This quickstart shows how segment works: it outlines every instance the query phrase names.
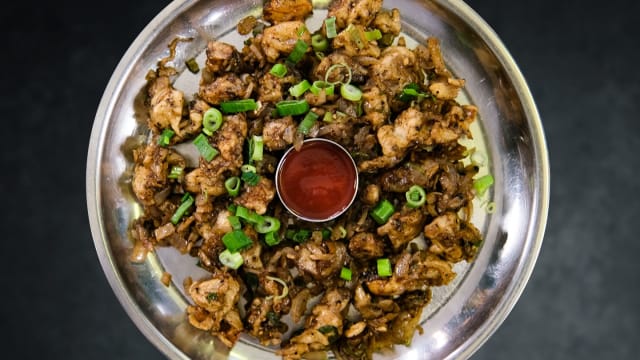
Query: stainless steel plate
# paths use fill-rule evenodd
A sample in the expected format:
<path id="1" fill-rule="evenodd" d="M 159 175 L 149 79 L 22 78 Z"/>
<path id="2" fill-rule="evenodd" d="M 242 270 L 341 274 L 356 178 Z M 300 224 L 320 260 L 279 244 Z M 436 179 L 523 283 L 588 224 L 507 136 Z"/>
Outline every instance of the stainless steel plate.
<path id="1" fill-rule="evenodd" d="M 466 91 L 459 101 L 473 103 L 479 107 L 479 120 L 472 129 L 474 136 L 473 146 L 485 152 L 489 159 L 489 166 L 483 170 L 493 173 L 495 185 L 490 197 L 496 204 L 496 211 L 488 216 L 477 203 L 473 221 L 480 227 L 485 239 L 477 258 L 472 264 L 463 263 L 456 266 L 457 278 L 450 286 L 434 289 L 432 303 L 425 309 L 422 320 L 423 333 L 414 337 L 410 347 L 397 346 L 394 352 L 375 355 L 380 358 L 420 359 L 467 358 L 497 329 L 517 301 L 533 269 L 541 245 L 547 217 L 549 194 L 549 175 L 548 156 L 541 122 L 526 83 L 509 53 L 489 26 L 462 1 L 385 0 L 385 8 L 400 8 L 405 36 L 419 42 L 431 35 L 439 37 L 446 62 L 454 73 L 467 81 Z M 231 352 L 206 334 L 192 328 L 185 320 L 184 311 L 188 301 L 182 292 L 182 280 L 187 276 L 197 277 L 202 274 L 192 258 L 181 256 L 171 249 L 160 249 L 140 265 L 128 261 L 132 244 L 127 235 L 127 226 L 140 212 L 127 183 L 131 161 L 123 147 L 138 136 L 144 136 L 147 130 L 140 120 L 144 111 L 140 104 L 145 75 L 168 52 L 167 45 L 177 36 L 195 38 L 192 42 L 179 44 L 175 65 L 184 71 L 184 60 L 197 55 L 201 65 L 206 39 L 218 38 L 235 43 L 242 40 L 234 31 L 236 23 L 247 14 L 260 14 L 262 1 L 179 0 L 173 2 L 146 27 L 127 51 L 108 84 L 97 112 L 88 150 L 86 186 L 89 218 L 96 249 L 103 269 L 116 295 L 131 318 L 148 339 L 170 358 L 202 358 L 261 359 L 276 358 L 271 349 L 257 345 L 249 336 L 243 336 Z M 196 77 L 185 70 L 175 83 L 188 94 L 196 83 Z M 159 281 L 165 269 L 173 275 L 173 283 L 167 288 Z M 321 17 L 328 1 L 314 1 L 316 18 Z"/>

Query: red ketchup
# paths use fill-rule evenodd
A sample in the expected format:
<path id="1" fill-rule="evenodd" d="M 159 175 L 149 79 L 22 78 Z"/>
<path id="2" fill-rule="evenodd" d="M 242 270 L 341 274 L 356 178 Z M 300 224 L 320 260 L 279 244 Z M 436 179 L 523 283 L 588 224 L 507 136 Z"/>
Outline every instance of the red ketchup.
<path id="1" fill-rule="evenodd" d="M 297 152 L 293 147 L 283 156 L 276 173 L 276 183 L 277 191 L 281 201 L 290 212 L 304 220 L 317 222 L 330 220 L 340 215 L 350 206 L 356 196 L 358 179 L 356 165 L 351 157 L 345 149 L 335 142 L 320 138 L 306 140 Z"/>

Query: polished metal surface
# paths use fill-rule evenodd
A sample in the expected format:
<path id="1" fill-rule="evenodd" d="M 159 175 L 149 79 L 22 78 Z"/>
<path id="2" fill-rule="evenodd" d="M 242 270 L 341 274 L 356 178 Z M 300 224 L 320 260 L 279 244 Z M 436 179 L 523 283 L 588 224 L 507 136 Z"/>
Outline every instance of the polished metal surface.
<path id="1" fill-rule="evenodd" d="M 432 303 L 425 309 L 422 319 L 423 333 L 414 337 L 410 347 L 397 346 L 393 353 L 378 354 L 375 358 L 414 359 L 468 358 L 499 326 L 515 304 L 530 276 L 540 249 L 547 218 L 549 195 L 549 164 L 543 130 L 535 105 L 525 81 L 511 57 L 491 28 L 462 1 L 395 0 L 384 2 L 385 8 L 400 8 L 403 24 L 403 33 L 421 43 L 429 34 L 439 37 L 447 64 L 457 76 L 466 79 L 466 92 L 461 100 L 474 103 L 479 109 L 479 120 L 473 129 L 474 146 L 487 154 L 489 165 L 485 170 L 493 174 L 496 183 L 490 197 L 496 204 L 496 212 L 487 215 L 477 205 L 473 220 L 486 238 L 474 263 L 456 265 L 457 278 L 450 286 L 434 289 Z M 230 351 L 206 334 L 192 328 L 185 320 L 184 311 L 188 302 L 181 286 L 183 278 L 205 275 L 195 265 L 195 260 L 168 249 L 161 249 L 150 255 L 143 264 L 135 264 L 128 261 L 132 245 L 127 235 L 128 223 L 140 213 L 128 185 L 131 160 L 124 145 L 145 136 L 144 111 L 140 104 L 145 75 L 160 59 L 168 54 L 167 45 L 176 36 L 195 39 L 179 46 L 175 63 L 179 70 L 184 70 L 184 60 L 194 56 L 201 58 L 207 39 L 215 38 L 232 39 L 236 23 L 247 14 L 260 14 L 262 1 L 178 1 L 171 2 L 141 33 L 123 57 L 107 86 L 97 112 L 88 149 L 86 187 L 89 218 L 96 249 L 103 269 L 114 292 L 133 321 L 151 342 L 170 358 L 210 359 L 215 358 L 248 359 L 276 359 L 273 350 L 258 345 L 247 335 Z M 167 288 L 159 280 L 165 270 L 173 274 L 173 283 Z M 316 15 L 321 16 L 329 1 L 314 1 Z M 175 83 L 190 83 L 187 70 Z"/>

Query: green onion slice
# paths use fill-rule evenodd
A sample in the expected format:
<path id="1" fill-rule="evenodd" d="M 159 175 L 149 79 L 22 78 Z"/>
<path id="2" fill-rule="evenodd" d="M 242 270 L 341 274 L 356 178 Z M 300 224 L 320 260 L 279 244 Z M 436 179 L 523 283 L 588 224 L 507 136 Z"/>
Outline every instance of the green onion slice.
<path id="1" fill-rule="evenodd" d="M 371 217 L 380 225 L 386 223 L 390 217 L 391 217 L 395 210 L 393 206 L 389 201 L 385 199 L 378 203 L 370 212 Z"/>
<path id="2" fill-rule="evenodd" d="M 411 208 L 416 208 L 422 206 L 426 201 L 426 192 L 422 187 L 417 185 L 412 185 L 409 189 L 405 194 L 407 202 L 407 206 Z"/>
<path id="3" fill-rule="evenodd" d="M 254 228 L 258 233 L 265 234 L 273 232 L 276 232 L 280 227 L 280 222 L 278 218 L 267 216 L 262 216 L 263 221 L 261 223 L 257 223 L 254 227 Z"/>
<path id="4" fill-rule="evenodd" d="M 260 224 L 264 222 L 264 217 L 245 207 L 241 206 L 237 206 L 236 210 L 235 215 L 253 225 Z"/>
<path id="5" fill-rule="evenodd" d="M 492 186 L 494 182 L 494 178 L 489 174 L 479 178 L 474 181 L 473 186 L 478 196 L 483 196 L 484 194 L 488 189 L 488 188 Z"/>
<path id="6" fill-rule="evenodd" d="M 388 277 L 392 275 L 392 269 L 390 260 L 387 258 L 379 258 L 381 259 L 377 259 L 377 269 L 378 275 L 384 277 Z"/>
<path id="7" fill-rule="evenodd" d="M 354 26 L 350 23 L 346 30 L 348 34 L 349 34 L 351 39 L 356 45 L 359 49 L 363 49 L 365 45 L 365 43 L 362 37 L 361 31 L 358 27 Z"/>
<path id="8" fill-rule="evenodd" d="M 382 34 L 380 30 L 378 29 L 374 29 L 374 30 L 365 32 L 365 37 L 367 41 L 373 41 L 378 40 L 382 38 Z"/>
<path id="9" fill-rule="evenodd" d="M 265 235 L 265 243 L 270 246 L 274 246 L 280 243 L 281 240 L 279 235 L 277 231 L 272 231 L 274 232 L 270 232 Z"/>
<path id="10" fill-rule="evenodd" d="M 305 229 L 301 229 L 296 231 L 291 229 L 286 231 L 285 237 L 288 239 L 292 240 L 299 243 L 302 243 L 310 239 L 311 235 L 311 231 Z"/>
<path id="11" fill-rule="evenodd" d="M 242 172 L 241 179 L 250 186 L 255 186 L 259 183 L 260 179 L 260 175 L 259 175 L 254 171 L 250 171 L 246 172 Z"/>
<path id="12" fill-rule="evenodd" d="M 252 165 L 248 164 L 245 164 L 241 166 L 241 171 L 244 172 L 251 172 L 256 173 L 257 171 L 256 167 Z"/>
<path id="13" fill-rule="evenodd" d="M 241 254 L 237 252 L 233 253 L 228 248 L 219 254 L 219 260 L 223 265 L 232 269 L 236 270 L 243 265 L 244 260 Z"/>
<path id="14" fill-rule="evenodd" d="M 302 134 L 306 135 L 308 134 L 310 130 L 316 122 L 319 116 L 315 113 L 313 111 L 309 111 L 306 115 L 305 117 L 300 123 L 298 127 L 298 132 L 302 133 Z"/>
<path id="15" fill-rule="evenodd" d="M 325 20 L 327 38 L 331 39 L 337 36 L 336 23 L 335 25 L 336 19 L 335 15 L 326 19 Z"/>
<path id="16" fill-rule="evenodd" d="M 280 116 L 297 115 L 305 114 L 309 109 L 309 104 L 304 100 L 284 100 L 286 101 L 281 101 L 276 104 L 276 108 L 277 112 Z"/>
<path id="17" fill-rule="evenodd" d="M 351 82 L 352 78 L 352 71 L 350 67 L 345 64 L 341 63 L 337 63 L 339 64 L 334 64 L 328 68 L 325 74 L 325 80 L 324 78 L 325 83 L 330 84 L 340 84 L 338 83 L 348 84 Z M 339 71 L 341 67 L 342 68 L 347 68 L 347 81 L 345 82 L 337 81 L 333 82 L 329 82 L 329 79 L 334 71 Z"/>
<path id="18" fill-rule="evenodd" d="M 325 94 L 329 96 L 334 94 L 334 90 L 335 86 L 336 85 L 327 83 L 325 81 L 317 80 L 318 81 L 314 81 L 310 88 L 310 91 L 315 95 L 319 95 L 320 91 L 324 89 L 325 93 Z"/>
<path id="19" fill-rule="evenodd" d="M 237 113 L 256 110 L 258 109 L 258 103 L 253 99 L 244 99 L 240 100 L 233 100 L 220 103 L 220 107 L 224 113 L 228 114 L 231 113 Z"/>
<path id="20" fill-rule="evenodd" d="M 308 49 L 309 45 L 303 40 L 302 39 L 298 39 L 295 45 L 293 50 L 289 55 L 287 59 L 291 63 L 295 64 L 300 61 Z"/>
<path id="21" fill-rule="evenodd" d="M 344 98 L 351 101 L 359 101 L 362 97 L 363 94 L 361 90 L 357 87 L 351 84 L 342 84 L 341 87 L 340 92 L 343 98 Z"/>
<path id="22" fill-rule="evenodd" d="M 419 100 L 428 95 L 421 91 L 420 86 L 415 83 L 409 83 L 404 87 L 402 92 L 398 98 L 402 101 L 407 102 L 411 101 L 415 99 L 419 99 Z"/>
<path id="23" fill-rule="evenodd" d="M 292 96 L 297 97 L 298 97 L 302 95 L 308 90 L 311 88 L 311 84 L 305 79 L 306 80 L 303 80 L 297 84 L 289 88 L 289 92 Z"/>
<path id="24" fill-rule="evenodd" d="M 203 118 L 203 132 L 210 136 L 221 127 L 223 120 L 222 113 L 218 109 L 214 108 L 210 108 L 204 113 Z"/>
<path id="25" fill-rule="evenodd" d="M 183 197 L 181 205 L 180 205 L 171 218 L 171 222 L 175 225 L 179 222 L 189 208 L 193 205 L 194 201 L 194 197 L 187 193 Z"/>
<path id="26" fill-rule="evenodd" d="M 253 243 L 251 239 L 241 230 L 234 230 L 222 236 L 222 240 L 226 247 L 231 253 L 235 253 L 243 249 L 250 247 Z"/>
<path id="27" fill-rule="evenodd" d="M 184 169 L 181 167 L 177 166 L 173 166 L 168 177 L 169 178 L 173 179 L 177 179 L 181 177 L 183 173 Z"/>
<path id="28" fill-rule="evenodd" d="M 164 129 L 160 136 L 158 140 L 158 145 L 163 146 L 168 146 L 170 143 L 171 138 L 175 135 L 174 131 L 170 129 Z"/>
<path id="29" fill-rule="evenodd" d="M 225 180 L 224 186 L 230 196 L 234 197 L 238 195 L 239 194 L 240 186 L 240 178 L 236 176 L 234 176 Z"/>
<path id="30" fill-rule="evenodd" d="M 249 142 L 249 155 L 251 161 L 261 161 L 263 158 L 263 148 L 264 142 L 262 136 L 253 135 Z M 256 172 L 254 167 L 254 172 Z"/>
<path id="31" fill-rule="evenodd" d="M 323 117 L 323 122 L 327 122 L 329 123 L 333 121 L 333 116 L 331 112 L 330 111 L 326 111 Z"/>
<path id="32" fill-rule="evenodd" d="M 209 163 L 214 157 L 218 155 L 219 152 L 209 144 L 208 140 L 205 134 L 201 133 L 194 139 L 193 143 L 196 147 L 203 158 Z"/>
<path id="33" fill-rule="evenodd" d="M 228 220 L 233 230 L 241 230 L 242 226 L 241 222 L 239 217 L 234 215 L 230 215 L 232 216 L 228 216 Z"/>
<path id="34" fill-rule="evenodd" d="M 270 71 L 270 75 L 271 74 L 279 78 L 283 78 L 287 73 L 287 69 L 285 65 L 278 63 L 274 65 Z"/>
<path id="35" fill-rule="evenodd" d="M 328 47 L 328 42 L 327 40 L 322 34 L 318 33 L 319 34 L 314 34 L 311 38 L 311 44 L 313 49 L 317 52 L 321 52 L 325 51 Z"/>
<path id="36" fill-rule="evenodd" d="M 199 66 L 195 58 L 189 58 L 185 63 L 186 66 L 189 71 L 194 74 L 198 73 L 200 69 L 199 70 Z"/>
<path id="37" fill-rule="evenodd" d="M 352 273 L 351 269 L 344 267 L 341 268 L 340 276 L 343 280 L 350 281 L 351 281 L 352 277 Z"/>

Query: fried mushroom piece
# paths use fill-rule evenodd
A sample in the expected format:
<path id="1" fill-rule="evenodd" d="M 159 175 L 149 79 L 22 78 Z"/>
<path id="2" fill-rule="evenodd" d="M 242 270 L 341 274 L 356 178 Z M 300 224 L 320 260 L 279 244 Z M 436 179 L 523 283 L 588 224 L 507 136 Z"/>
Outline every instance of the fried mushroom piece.
<path id="1" fill-rule="evenodd" d="M 256 87 L 255 80 L 248 74 L 237 75 L 233 73 L 226 73 L 219 76 L 213 77 L 210 81 L 206 80 L 204 76 L 201 82 L 199 90 L 199 96 L 210 104 L 217 105 L 225 101 L 228 101 L 236 99 L 245 99 L 249 98 Z"/>
<path id="2" fill-rule="evenodd" d="M 382 239 L 378 238 L 373 233 L 356 233 L 354 236 L 350 238 L 348 247 L 350 255 L 359 260 L 368 260 L 381 257 L 384 253 L 384 247 Z"/>
<path id="3" fill-rule="evenodd" d="M 339 241 L 309 241 L 295 247 L 295 252 L 287 255 L 290 259 L 294 261 L 297 269 L 302 273 L 310 276 L 317 280 L 325 280 L 329 277 L 338 273 L 343 265 L 347 262 L 348 256 L 345 245 Z"/>
<path id="4" fill-rule="evenodd" d="M 148 146 L 134 150 L 133 154 L 135 166 L 134 167 L 132 181 L 132 189 L 137 199 L 145 206 L 159 205 L 167 196 L 162 196 L 168 187 L 168 178 L 169 170 L 171 165 L 180 165 L 184 166 L 185 162 L 184 158 L 174 151 L 170 149 L 158 146 L 155 142 L 151 142 Z"/>
<path id="5" fill-rule="evenodd" d="M 149 107 L 149 114 L 148 123 L 149 127 L 154 133 L 159 134 L 165 129 L 172 128 L 176 133 L 180 133 L 180 129 L 179 125 L 182 119 L 182 115 L 184 103 L 184 96 L 182 92 L 173 88 L 168 76 L 160 76 L 151 81 L 148 87 Z"/>
<path id="6" fill-rule="evenodd" d="M 410 209 L 405 207 L 399 212 L 394 213 L 384 225 L 378 227 L 377 232 L 378 236 L 387 236 L 392 244 L 394 250 L 397 251 L 414 239 L 420 234 L 424 225 L 426 218 L 425 212 L 420 208 Z"/>
<path id="7" fill-rule="evenodd" d="M 261 39 L 261 46 L 267 61 L 274 63 L 281 55 L 289 55 L 293 50 L 296 44 L 299 39 L 310 45 L 311 40 L 311 36 L 309 32 L 305 31 L 300 35 L 298 35 L 299 30 L 306 25 L 301 21 L 286 21 L 265 29 Z"/>
<path id="8" fill-rule="evenodd" d="M 197 281 L 191 284 L 188 289 L 188 293 L 196 304 L 188 306 L 187 310 L 189 322 L 195 327 L 204 330 L 208 331 L 222 341 L 226 346 L 231 347 L 234 345 L 243 329 L 242 322 L 236 306 L 240 296 L 240 284 L 233 276 L 225 272 L 219 271 L 211 275 L 211 279 L 201 281 Z"/>
<path id="9" fill-rule="evenodd" d="M 246 186 L 242 194 L 234 199 L 234 203 L 255 211 L 256 213 L 261 215 L 266 213 L 268 204 L 273 200 L 275 193 L 275 186 L 273 181 L 263 176 L 261 176 L 257 185 L 253 186 Z"/>
<path id="10" fill-rule="evenodd" d="M 306 320 L 304 329 L 302 333 L 290 339 L 289 343 L 276 352 L 282 356 L 284 360 L 295 360 L 300 359 L 308 352 L 313 351 L 328 350 L 330 345 L 341 336 L 343 332 L 344 320 L 344 312 L 349 304 L 350 298 L 350 294 L 348 290 L 343 288 L 333 288 L 326 291 L 318 304 L 314 306 L 309 317 Z"/>
<path id="11" fill-rule="evenodd" d="M 425 237 L 430 241 L 429 251 L 434 254 L 442 256 L 447 260 L 451 262 L 455 262 L 472 258 L 475 253 L 475 249 L 474 245 L 479 243 L 481 239 L 481 235 L 478 229 L 470 223 L 460 219 L 456 213 L 452 212 L 448 212 L 437 217 L 424 227 L 424 231 Z"/>
<path id="12" fill-rule="evenodd" d="M 264 124 L 263 131 L 263 139 L 265 147 L 270 151 L 279 150 L 284 150 L 289 145 L 293 143 L 296 130 L 296 125 L 291 116 L 284 117 L 268 121 Z"/>
<path id="13" fill-rule="evenodd" d="M 238 74 L 246 70 L 246 65 L 244 64 L 240 54 L 233 45 L 222 42 L 213 40 L 208 42 L 206 53 L 206 69 L 209 71 L 209 75 L 213 77 L 221 75 L 225 73 L 233 72 Z"/>
<path id="14" fill-rule="evenodd" d="M 311 14 L 313 9 L 312 2 L 309 0 L 267 0 L 264 5 L 263 10 L 263 16 L 265 20 L 273 24 L 276 24 L 289 21 L 303 21 Z"/>
<path id="15" fill-rule="evenodd" d="M 376 15 L 381 10 L 383 0 L 336 0 L 331 3 L 327 17 L 336 16 L 336 30 L 339 31 L 346 28 L 350 24 L 367 26 L 374 20 Z"/>

